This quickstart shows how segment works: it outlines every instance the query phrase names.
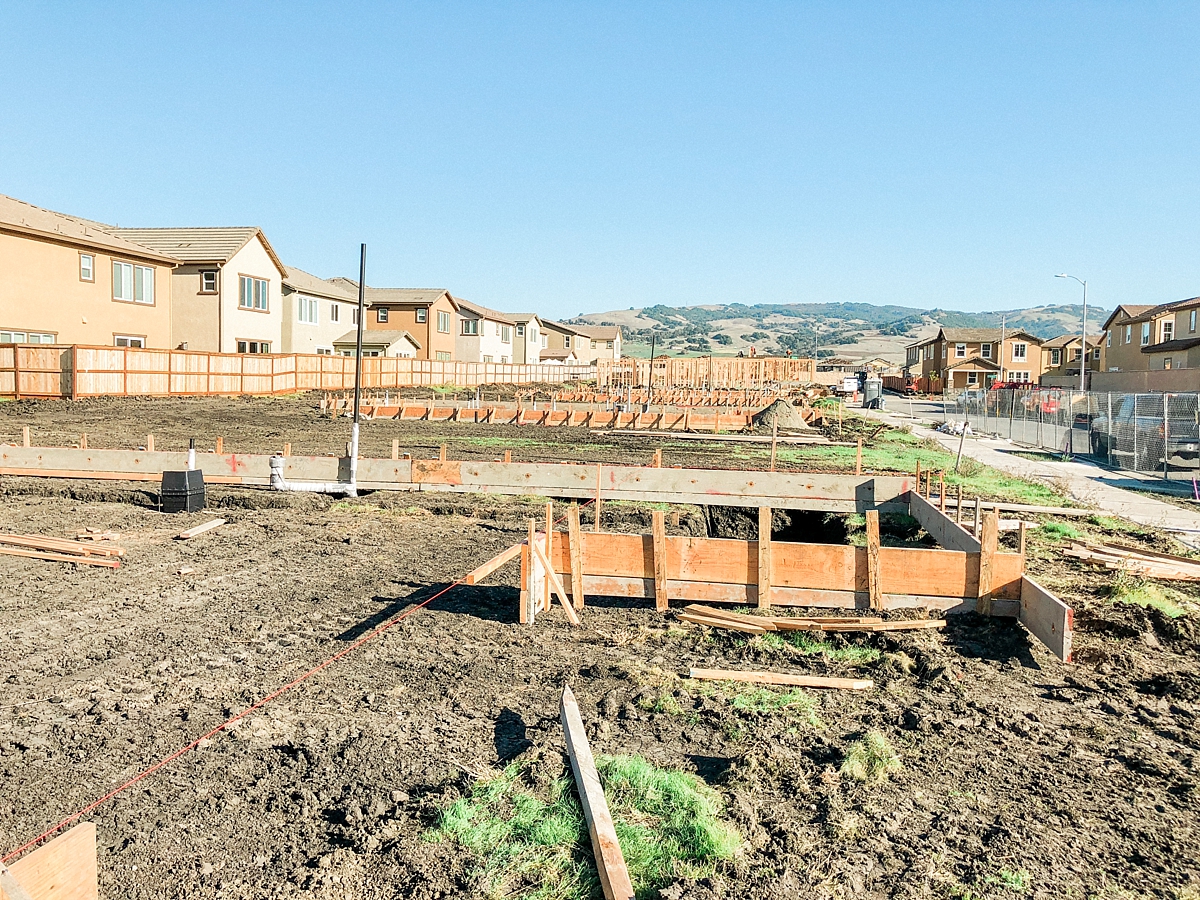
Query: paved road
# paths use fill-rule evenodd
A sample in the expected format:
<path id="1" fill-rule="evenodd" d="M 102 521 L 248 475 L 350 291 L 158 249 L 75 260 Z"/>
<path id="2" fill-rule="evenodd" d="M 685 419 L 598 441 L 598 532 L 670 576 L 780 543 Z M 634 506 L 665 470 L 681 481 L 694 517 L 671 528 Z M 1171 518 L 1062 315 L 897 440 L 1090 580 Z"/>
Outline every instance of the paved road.
<path id="1" fill-rule="evenodd" d="M 1103 510 L 1105 514 L 1117 515 L 1139 524 L 1181 533 L 1180 538 L 1193 545 L 1200 543 L 1200 512 L 1166 503 L 1141 493 L 1123 489 L 1121 485 L 1132 487 L 1159 487 L 1155 479 L 1146 479 L 1127 473 L 1115 473 L 1078 458 L 1071 462 L 1032 460 L 1013 455 L 1011 451 L 1018 448 L 1009 442 L 996 439 L 967 437 L 963 453 L 980 462 L 1011 474 L 1029 479 L 1050 481 L 1079 503 Z M 864 410 L 863 415 L 894 425 L 908 425 L 918 435 L 935 439 L 953 453 L 958 451 L 959 437 L 934 431 L 930 425 L 941 420 L 941 403 L 915 400 L 912 407 L 917 419 L 909 418 L 907 400 L 888 397 L 888 411 Z"/>

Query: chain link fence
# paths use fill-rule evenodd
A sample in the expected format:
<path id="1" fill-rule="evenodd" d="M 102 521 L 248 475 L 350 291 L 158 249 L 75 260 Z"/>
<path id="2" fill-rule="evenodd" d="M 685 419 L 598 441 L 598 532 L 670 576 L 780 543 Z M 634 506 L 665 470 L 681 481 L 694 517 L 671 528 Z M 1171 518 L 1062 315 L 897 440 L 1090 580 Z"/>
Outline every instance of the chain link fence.
<path id="1" fill-rule="evenodd" d="M 1200 476 L 1200 393 L 1107 393 L 1051 388 L 968 390 L 943 400 L 943 420 L 957 423 L 968 422 L 974 434 L 992 434 L 1022 444 L 1063 455 L 1090 455 L 1099 462 L 1114 467 L 1168 479 L 1193 480 Z"/>

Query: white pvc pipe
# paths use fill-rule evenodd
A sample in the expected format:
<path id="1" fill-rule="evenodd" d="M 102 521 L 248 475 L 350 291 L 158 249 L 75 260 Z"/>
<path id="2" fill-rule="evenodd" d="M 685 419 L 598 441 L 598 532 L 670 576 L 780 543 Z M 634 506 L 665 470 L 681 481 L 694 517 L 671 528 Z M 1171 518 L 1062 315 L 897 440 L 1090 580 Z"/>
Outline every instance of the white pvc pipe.
<path id="1" fill-rule="evenodd" d="M 308 482 L 290 483 L 286 481 L 283 475 L 284 459 L 281 455 L 276 455 L 269 458 L 270 474 L 270 487 L 276 490 L 291 492 L 307 492 L 343 495 L 349 497 L 357 497 L 356 487 L 353 481 L 353 468 L 352 470 L 352 483 L 330 482 Z"/>

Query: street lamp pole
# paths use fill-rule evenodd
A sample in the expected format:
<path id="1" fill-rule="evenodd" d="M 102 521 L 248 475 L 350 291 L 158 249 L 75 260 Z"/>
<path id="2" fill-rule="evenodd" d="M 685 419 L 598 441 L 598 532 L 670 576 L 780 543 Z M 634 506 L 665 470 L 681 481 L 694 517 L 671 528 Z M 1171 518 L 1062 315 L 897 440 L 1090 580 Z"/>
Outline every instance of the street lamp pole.
<path id="1" fill-rule="evenodd" d="M 1087 391 L 1087 371 L 1089 350 L 1087 344 L 1087 282 L 1075 276 L 1063 273 L 1055 276 L 1061 278 L 1071 278 L 1081 284 L 1083 288 L 1083 298 L 1082 321 L 1080 386 L 1081 391 Z"/>

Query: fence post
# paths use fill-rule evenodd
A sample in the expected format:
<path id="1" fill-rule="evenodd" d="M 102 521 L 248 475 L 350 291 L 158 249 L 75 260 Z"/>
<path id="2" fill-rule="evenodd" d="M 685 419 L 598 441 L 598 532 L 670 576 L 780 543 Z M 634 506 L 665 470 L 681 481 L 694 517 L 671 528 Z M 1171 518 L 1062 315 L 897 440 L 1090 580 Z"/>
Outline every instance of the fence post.
<path id="1" fill-rule="evenodd" d="M 1132 457 L 1130 469 L 1135 472 L 1138 471 L 1138 396 L 1135 392 L 1133 400 L 1132 435 Z"/>
<path id="2" fill-rule="evenodd" d="M 1113 463 L 1113 448 L 1114 424 L 1112 418 L 1112 395 L 1110 391 L 1107 394 L 1107 413 L 1106 426 L 1108 430 L 1108 436 L 1106 441 L 1107 449 L 1107 464 L 1111 467 Z"/>
<path id="3" fill-rule="evenodd" d="M 1163 437 L 1164 441 L 1163 454 L 1163 476 L 1164 480 L 1169 480 L 1169 440 L 1170 436 L 1169 415 L 1169 401 L 1170 395 L 1164 392 L 1162 396 L 1163 400 Z"/>

